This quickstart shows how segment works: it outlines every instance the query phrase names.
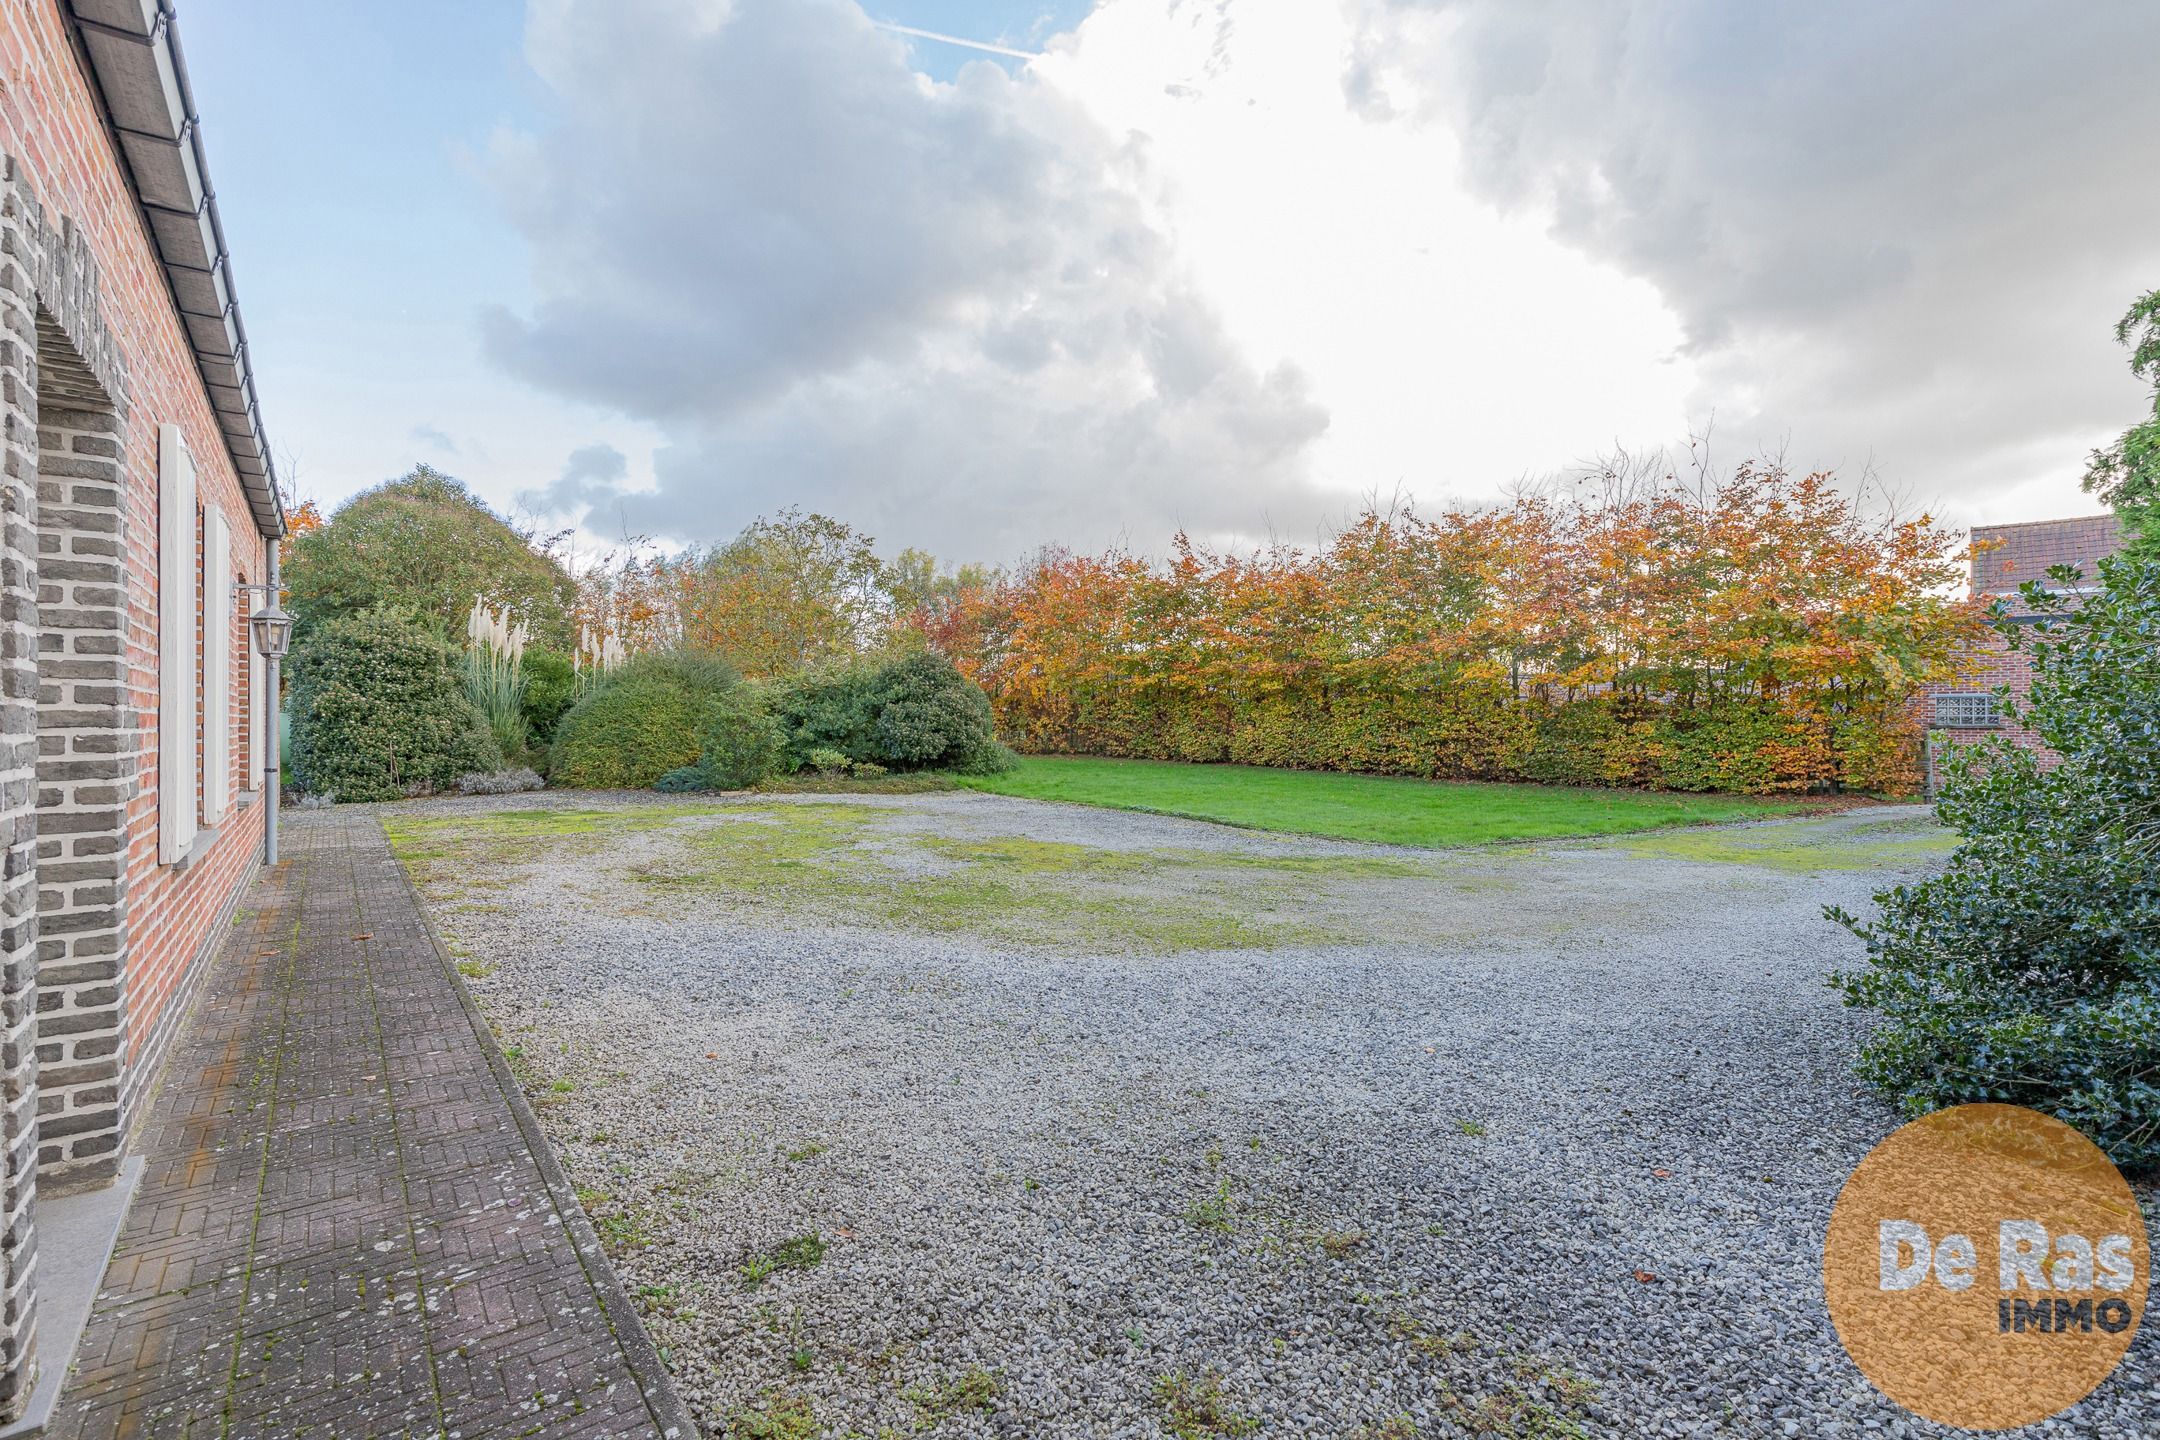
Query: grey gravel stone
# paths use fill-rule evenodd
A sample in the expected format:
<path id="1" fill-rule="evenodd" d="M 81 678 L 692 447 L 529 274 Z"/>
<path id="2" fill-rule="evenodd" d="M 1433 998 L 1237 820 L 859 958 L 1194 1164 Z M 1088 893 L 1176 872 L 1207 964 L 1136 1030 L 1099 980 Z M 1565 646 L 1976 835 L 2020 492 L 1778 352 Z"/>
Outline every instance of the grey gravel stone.
<path id="1" fill-rule="evenodd" d="M 1530 1402 L 1562 1415 L 1577 1400 L 1586 1433 L 1628 1436 L 1950 1435 L 1879 1398 L 1839 1348 L 1821 1304 L 1819 1245 L 1831 1203 L 1854 1163 L 1899 1122 L 1848 1073 L 1864 1024 L 1823 983 L 1858 947 L 1819 913 L 1826 902 L 1864 910 L 1885 869 L 1802 871 L 1648 856 L 1623 840 L 1433 853 L 1414 876 L 1321 876 L 1299 898 L 1362 931 L 1338 944 L 1159 954 L 984 941 L 639 885 L 635 873 L 749 811 L 819 800 L 708 801 L 711 815 L 589 842 L 507 846 L 480 889 L 424 878 L 445 935 L 474 961 L 478 999 L 529 1076 L 548 1128 L 702 1424 L 724 1435 L 730 1415 L 804 1396 L 828 1435 L 902 1433 L 931 1416 L 945 1435 L 1151 1437 L 1168 1434 L 1163 1377 L 1217 1375 L 1224 1403 L 1271 1435 L 1341 1437 L 1407 1415 L 1420 1436 L 1540 1434 Z M 1005 835 L 1130 851 L 1271 858 L 1404 855 L 1147 816 L 957 794 L 885 798 L 875 841 L 897 875 L 938 872 L 921 837 Z M 2160 1364 L 2151 1327 L 2094 1398 L 2029 1434 L 2133 1438 L 2160 1433 Z M 397 805 L 397 815 L 652 804 L 652 797 L 555 795 Z M 1879 809 L 1810 824 L 1829 864 L 1915 817 Z M 825 1238 L 823 1263 L 745 1284 L 742 1267 L 791 1235 Z M 978 1367 L 997 1378 L 990 1409 L 947 1408 L 937 1394 Z"/>

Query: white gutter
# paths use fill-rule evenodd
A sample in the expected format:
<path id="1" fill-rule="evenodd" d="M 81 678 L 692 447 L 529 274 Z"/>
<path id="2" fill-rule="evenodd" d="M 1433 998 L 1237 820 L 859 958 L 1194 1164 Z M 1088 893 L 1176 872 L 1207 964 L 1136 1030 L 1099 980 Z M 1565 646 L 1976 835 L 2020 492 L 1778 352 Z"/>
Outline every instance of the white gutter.
<path id="1" fill-rule="evenodd" d="M 263 434 L 246 333 L 235 297 L 230 263 L 174 20 L 171 0 L 60 0 L 81 43 L 161 261 L 231 459 L 263 535 L 280 536 L 286 526 L 271 454 Z"/>

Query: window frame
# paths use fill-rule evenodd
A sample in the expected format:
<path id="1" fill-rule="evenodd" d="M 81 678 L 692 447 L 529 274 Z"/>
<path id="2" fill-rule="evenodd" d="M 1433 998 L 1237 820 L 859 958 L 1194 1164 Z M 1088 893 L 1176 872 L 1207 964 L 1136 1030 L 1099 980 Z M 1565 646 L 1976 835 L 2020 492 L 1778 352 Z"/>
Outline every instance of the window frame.
<path id="1" fill-rule="evenodd" d="M 1989 691 L 1962 691 L 1958 692 L 1935 692 L 1931 699 L 1930 728 L 1949 730 L 1983 730 L 2000 728 L 2001 722 L 2000 697 Z"/>

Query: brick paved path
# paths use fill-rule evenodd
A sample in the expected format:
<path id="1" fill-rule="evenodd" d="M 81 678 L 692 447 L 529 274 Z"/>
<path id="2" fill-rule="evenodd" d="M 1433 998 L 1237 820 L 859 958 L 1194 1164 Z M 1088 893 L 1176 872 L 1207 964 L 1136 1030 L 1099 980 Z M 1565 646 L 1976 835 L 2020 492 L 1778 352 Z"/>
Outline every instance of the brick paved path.
<path id="1" fill-rule="evenodd" d="M 694 1437 L 633 1314 L 529 1114 L 446 967 L 372 813 L 334 810 L 288 817 L 285 862 L 247 898 L 137 1141 L 149 1164 L 50 1434 L 233 1440 L 261 1437 Z"/>

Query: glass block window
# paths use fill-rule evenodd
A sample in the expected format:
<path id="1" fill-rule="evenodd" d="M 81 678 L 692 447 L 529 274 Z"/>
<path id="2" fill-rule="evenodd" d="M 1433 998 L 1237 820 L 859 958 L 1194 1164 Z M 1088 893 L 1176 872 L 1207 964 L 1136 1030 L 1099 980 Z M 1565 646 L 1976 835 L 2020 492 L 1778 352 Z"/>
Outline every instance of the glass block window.
<path id="1" fill-rule="evenodd" d="M 1990 692 L 1936 694 L 1933 698 L 1933 725 L 1938 728 L 1961 729 L 1994 728 L 1999 724 L 1997 697 Z"/>

